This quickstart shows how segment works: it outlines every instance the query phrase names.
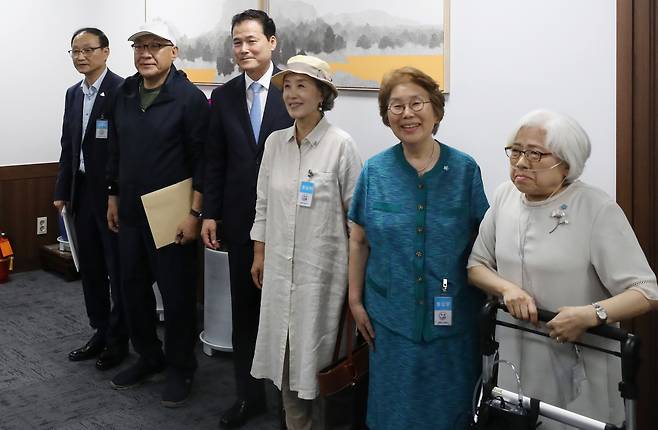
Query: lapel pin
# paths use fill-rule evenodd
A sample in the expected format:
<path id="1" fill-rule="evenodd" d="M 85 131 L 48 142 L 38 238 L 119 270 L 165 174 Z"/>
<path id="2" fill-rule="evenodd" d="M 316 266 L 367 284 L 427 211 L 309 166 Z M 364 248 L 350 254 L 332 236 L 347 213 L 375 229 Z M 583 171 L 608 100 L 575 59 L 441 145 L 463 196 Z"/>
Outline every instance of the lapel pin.
<path id="1" fill-rule="evenodd" d="M 448 165 L 444 165 L 443 168 L 444 171 L 448 171 L 449 170 L 449 166 Z"/>
<path id="2" fill-rule="evenodd" d="M 106 96 L 105 95 L 104 92 L 101 92 L 100 95 L 102 97 Z"/>

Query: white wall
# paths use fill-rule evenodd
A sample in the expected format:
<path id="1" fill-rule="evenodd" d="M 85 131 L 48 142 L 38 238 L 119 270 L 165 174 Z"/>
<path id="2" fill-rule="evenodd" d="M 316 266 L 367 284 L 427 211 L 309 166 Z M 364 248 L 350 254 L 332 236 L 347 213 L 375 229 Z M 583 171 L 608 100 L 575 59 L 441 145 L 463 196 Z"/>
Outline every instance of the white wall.
<path id="1" fill-rule="evenodd" d="M 0 110 L 0 166 L 49 162 L 59 160 L 59 146 L 66 88 L 79 81 L 81 77 L 73 67 L 69 54 L 71 33 L 79 27 L 94 26 L 101 28 L 109 36 L 111 53 L 108 65 L 114 71 L 123 76 L 134 73 L 130 43 L 125 40 L 144 20 L 144 3 L 127 0 L 98 1 L 84 0 L 28 0 L 21 2 L 11 2 L 6 4 L 0 17 L 0 38 L 3 42 L 3 59 L 0 71 L 0 92 L 2 99 Z"/>
<path id="2" fill-rule="evenodd" d="M 615 195 L 615 75 L 616 31 L 615 0 L 499 0 L 495 2 L 478 0 L 451 0 L 451 92 L 447 99 L 446 114 L 438 134 L 440 140 L 473 155 L 481 165 L 487 191 L 490 196 L 497 184 L 506 180 L 507 164 L 502 148 L 509 132 L 521 115 L 534 108 L 545 107 L 573 115 L 592 137 L 593 153 L 583 178 Z M 58 1 L 38 0 L 11 4 L 0 19 L 0 35 L 5 42 L 5 62 L 1 70 L 0 89 L 4 102 L 0 108 L 2 123 L 0 130 L 0 165 L 24 164 L 56 161 L 59 155 L 59 139 L 65 89 L 79 79 L 66 54 L 72 30 L 82 26 L 100 26 L 111 40 L 110 68 L 123 76 L 134 73 L 130 48 L 126 39 L 144 18 L 143 3 L 129 0 L 97 1 L 72 0 Z M 352 133 L 365 159 L 395 143 L 395 136 L 382 124 L 378 114 L 376 93 L 343 92 L 328 115 L 330 121 Z"/>
<path id="3" fill-rule="evenodd" d="M 481 166 L 487 194 L 491 196 L 496 186 L 506 180 L 508 162 L 502 149 L 511 130 L 523 114 L 536 108 L 543 107 L 569 114 L 578 120 L 589 134 L 593 149 L 583 179 L 615 195 L 615 169 L 616 27 L 615 0 L 501 0 L 495 1 L 469 0 L 451 0 L 451 49 L 450 93 L 447 98 L 446 113 L 437 135 L 439 140 L 471 154 Z M 380 121 L 375 94 L 349 93 L 342 92 L 330 117 L 331 121 L 352 133 L 366 158 L 397 142 L 394 135 Z"/>

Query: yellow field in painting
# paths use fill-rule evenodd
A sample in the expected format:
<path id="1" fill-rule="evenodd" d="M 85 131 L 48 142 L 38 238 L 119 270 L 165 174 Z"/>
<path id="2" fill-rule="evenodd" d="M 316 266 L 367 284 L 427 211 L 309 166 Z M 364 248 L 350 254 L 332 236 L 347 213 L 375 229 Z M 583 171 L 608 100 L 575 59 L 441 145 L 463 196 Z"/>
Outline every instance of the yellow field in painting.
<path id="1" fill-rule="evenodd" d="M 384 55 L 380 56 L 346 56 L 347 62 L 341 62 L 331 63 L 332 70 L 335 72 L 340 71 L 348 73 L 358 78 L 373 81 L 379 83 L 386 72 L 393 69 L 405 66 L 414 66 L 424 71 L 434 78 L 439 84 L 441 88 L 445 88 L 444 81 L 444 57 L 441 55 L 431 55 L 387 56 Z M 184 70 L 187 74 L 190 81 L 198 83 L 211 83 L 216 81 L 216 70 L 212 68 L 207 69 L 197 68 L 185 68 Z"/>
<path id="2" fill-rule="evenodd" d="M 405 66 L 411 66 L 419 68 L 434 78 L 439 84 L 441 88 L 444 88 L 444 57 L 441 55 L 424 55 L 392 56 L 347 56 L 347 62 L 339 63 L 331 63 L 331 67 L 334 72 L 341 71 L 348 73 L 362 79 L 375 81 L 379 83 L 386 72 L 393 69 Z"/>
<path id="3" fill-rule="evenodd" d="M 195 68 L 184 68 L 185 73 L 187 74 L 188 78 L 191 82 L 200 83 L 212 83 L 216 81 L 216 69 L 212 68 L 207 69 Z"/>

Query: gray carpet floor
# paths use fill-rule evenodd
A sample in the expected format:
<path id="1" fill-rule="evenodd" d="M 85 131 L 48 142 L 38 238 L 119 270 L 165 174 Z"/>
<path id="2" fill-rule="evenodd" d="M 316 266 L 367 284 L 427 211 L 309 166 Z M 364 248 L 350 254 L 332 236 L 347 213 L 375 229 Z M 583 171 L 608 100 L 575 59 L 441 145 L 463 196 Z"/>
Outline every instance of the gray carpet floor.
<path id="1" fill-rule="evenodd" d="M 10 274 L 10 282 L 0 285 L 0 430 L 45 429 L 70 430 L 107 429 L 216 429 L 221 413 L 233 403 L 235 391 L 231 355 L 227 353 L 216 353 L 211 357 L 206 356 L 199 345 L 197 351 L 199 368 L 196 374 L 191 398 L 185 406 L 177 409 L 166 409 L 159 404 L 163 383 L 149 383 L 134 389 L 117 391 L 110 388 L 109 381 L 117 372 L 116 368 L 102 373 L 94 368 L 94 360 L 74 363 L 67 359 L 68 352 L 83 345 L 93 333 L 87 322 L 80 281 L 67 282 L 55 275 L 41 271 Z M 274 386 L 268 386 L 269 412 L 250 421 L 243 429 L 278 429 L 277 396 Z M 122 367 L 134 362 L 137 357 L 132 349 L 130 358 Z"/>

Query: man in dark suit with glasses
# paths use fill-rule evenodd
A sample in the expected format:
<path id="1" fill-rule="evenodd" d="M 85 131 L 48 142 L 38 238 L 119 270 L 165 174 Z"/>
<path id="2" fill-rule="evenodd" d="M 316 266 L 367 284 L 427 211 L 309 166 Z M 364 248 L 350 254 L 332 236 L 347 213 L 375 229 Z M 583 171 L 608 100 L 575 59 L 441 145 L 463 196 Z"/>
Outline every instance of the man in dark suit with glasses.
<path id="1" fill-rule="evenodd" d="M 117 236 L 109 230 L 106 222 L 107 200 L 105 172 L 111 135 L 107 132 L 113 125 L 111 116 L 115 95 L 123 80 L 107 68 L 106 62 L 110 52 L 108 37 L 98 28 L 81 28 L 72 35 L 70 53 L 75 69 L 85 77 L 67 90 L 61 140 L 61 154 L 53 204 L 61 212 L 64 207 L 73 215 L 84 297 L 90 324 L 96 331 L 85 345 L 70 352 L 68 357 L 72 362 L 97 358 L 96 367 L 100 370 L 109 369 L 121 363 L 128 353 L 128 336 L 120 293 Z"/>

